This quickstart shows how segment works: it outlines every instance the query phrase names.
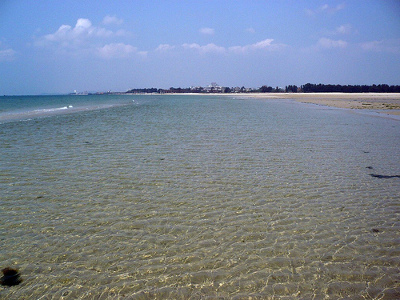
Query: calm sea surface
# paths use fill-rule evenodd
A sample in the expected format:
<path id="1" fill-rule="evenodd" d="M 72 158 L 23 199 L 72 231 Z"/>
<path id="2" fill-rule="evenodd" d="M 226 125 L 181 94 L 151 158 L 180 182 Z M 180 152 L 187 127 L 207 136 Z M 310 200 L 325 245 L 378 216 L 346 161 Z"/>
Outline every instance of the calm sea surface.
<path id="1" fill-rule="evenodd" d="M 24 281 L 18 286 L 0 288 L 0 299 L 247 299 L 397 299 L 400 294 L 400 121 L 381 117 L 283 100 L 258 100 L 211 96 L 112 96 L 0 97 L 0 267 L 18 268 Z"/>

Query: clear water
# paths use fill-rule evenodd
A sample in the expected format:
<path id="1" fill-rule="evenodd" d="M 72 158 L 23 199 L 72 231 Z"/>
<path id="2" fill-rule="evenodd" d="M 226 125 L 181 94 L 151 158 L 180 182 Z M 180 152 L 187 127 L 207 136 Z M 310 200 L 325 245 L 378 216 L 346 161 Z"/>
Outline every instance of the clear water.
<path id="1" fill-rule="evenodd" d="M 19 120 L 30 120 L 34 118 L 51 116 L 54 115 L 75 113 L 83 111 L 87 111 L 114 107 L 119 106 L 132 105 L 134 101 L 131 96 L 125 95 L 87 95 L 83 96 L 71 95 L 54 96 L 50 95 L 48 96 L 6 96 L 0 97 L 0 123 L 2 123 Z"/>
<path id="2" fill-rule="evenodd" d="M 18 119 L 15 115 L 0 124 L 0 267 L 14 267 L 20 270 L 23 281 L 19 286 L 0 287 L 0 299 L 249 299 L 375 299 L 394 299 L 400 296 L 400 121 L 282 100 L 257 100 L 207 96 L 148 96 L 110 96 L 74 97 L 86 109 L 67 113 L 46 111 L 39 116 L 30 114 Z M 40 105 L 39 109 L 79 105 L 70 101 L 58 107 L 59 97 Z M 11 105 L 2 113 L 12 114 L 16 111 Z M 95 105 L 103 100 L 101 108 Z"/>

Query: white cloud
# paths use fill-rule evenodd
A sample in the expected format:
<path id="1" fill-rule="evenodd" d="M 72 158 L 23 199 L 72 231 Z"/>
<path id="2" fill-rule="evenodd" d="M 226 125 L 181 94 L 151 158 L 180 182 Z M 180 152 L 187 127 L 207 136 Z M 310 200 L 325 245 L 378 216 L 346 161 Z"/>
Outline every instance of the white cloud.
<path id="1" fill-rule="evenodd" d="M 370 42 L 366 42 L 362 44 L 361 45 L 361 46 L 364 50 L 371 51 L 379 52 L 382 51 L 383 47 L 383 41 L 372 41 Z"/>
<path id="2" fill-rule="evenodd" d="M 324 11 L 328 10 L 329 6 L 328 4 L 325 4 L 321 6 L 316 10 L 319 11 Z"/>
<path id="3" fill-rule="evenodd" d="M 330 11 L 336 12 L 341 10 L 345 8 L 345 4 L 341 3 L 343 4 L 339 4 Z"/>
<path id="4" fill-rule="evenodd" d="M 338 34 L 349 34 L 353 32 L 353 29 L 351 25 L 349 24 L 346 24 L 342 25 L 336 28 L 335 33 Z"/>
<path id="5" fill-rule="evenodd" d="M 40 38 L 36 41 L 36 45 L 46 45 L 52 43 L 58 44 L 63 47 L 69 47 L 76 46 L 92 38 L 105 38 L 113 36 L 115 34 L 110 30 L 104 28 L 93 26 L 90 20 L 85 18 L 81 18 L 77 20 L 75 27 L 68 25 L 61 25 L 57 31 L 51 34 L 47 34 Z"/>
<path id="6" fill-rule="evenodd" d="M 56 32 L 52 34 L 48 34 L 44 36 L 44 39 L 50 41 L 57 41 L 61 40 L 70 39 L 71 34 L 70 34 L 72 27 L 68 25 L 63 25 L 59 27 L 59 28 Z"/>
<path id="7" fill-rule="evenodd" d="M 147 52 L 142 51 L 138 51 L 138 49 L 134 46 L 122 43 L 111 43 L 97 49 L 97 54 L 101 57 L 106 59 L 117 58 L 125 58 L 135 54 L 141 56 L 146 56 Z"/>
<path id="8" fill-rule="evenodd" d="M 176 46 L 172 46 L 168 44 L 160 44 L 155 50 L 155 51 L 162 52 L 174 49 L 175 47 Z"/>
<path id="9" fill-rule="evenodd" d="M 372 41 L 363 43 L 361 44 L 361 48 L 366 51 L 381 52 L 393 53 L 398 54 L 400 53 L 400 39 L 392 39 L 390 40 Z"/>
<path id="10" fill-rule="evenodd" d="M 266 39 L 264 40 L 253 44 L 241 46 L 234 46 L 227 48 L 220 46 L 211 43 L 203 46 L 196 43 L 188 44 L 187 43 L 182 45 L 183 48 L 189 50 L 195 50 L 202 54 L 211 53 L 223 54 L 225 53 L 242 54 L 246 54 L 255 51 L 277 51 L 287 46 L 283 44 L 274 44 L 272 39 Z M 159 48 L 164 47 L 164 45 L 160 45 Z M 170 47 L 172 46 L 167 45 Z"/>
<path id="11" fill-rule="evenodd" d="M 247 53 L 251 51 L 262 50 L 273 51 L 281 49 L 286 46 L 282 44 L 273 44 L 274 39 L 266 39 L 264 40 L 253 44 L 242 46 L 235 46 L 228 48 L 231 52 L 239 54 L 243 54 Z"/>
<path id="12" fill-rule="evenodd" d="M 211 53 L 223 54 L 227 53 L 240 54 L 245 54 L 256 51 L 277 51 L 287 46 L 283 44 L 274 44 L 272 39 L 267 39 L 253 44 L 241 46 L 234 46 L 227 48 L 220 46 L 211 43 L 203 46 L 196 43 L 188 44 L 187 43 L 182 45 L 183 48 L 189 50 L 193 50 L 197 51 L 202 54 Z M 170 47 L 172 46 L 167 45 Z M 160 46 L 165 47 L 161 45 Z"/>
<path id="13" fill-rule="evenodd" d="M 90 20 L 82 18 L 80 18 L 79 20 L 78 18 L 75 28 L 75 30 L 80 31 L 84 31 L 92 27 L 92 24 Z"/>
<path id="14" fill-rule="evenodd" d="M 202 34 L 207 35 L 214 35 L 215 31 L 213 28 L 204 27 L 206 28 L 202 28 L 198 31 Z"/>
<path id="15" fill-rule="evenodd" d="M 107 15 L 103 20 L 103 24 L 108 25 L 113 24 L 117 25 L 121 25 L 123 23 L 123 19 L 120 19 L 115 16 L 111 16 Z"/>
<path id="16" fill-rule="evenodd" d="M 188 49 L 195 50 L 199 51 L 201 54 L 210 53 L 225 53 L 226 51 L 226 49 L 224 47 L 218 46 L 212 43 L 202 46 L 196 43 L 191 43 L 193 44 L 184 44 L 182 45 L 184 49 Z"/>
<path id="17" fill-rule="evenodd" d="M 337 27 L 333 30 L 329 31 L 324 31 L 323 33 L 327 35 L 344 35 L 357 34 L 358 32 L 356 29 L 355 30 L 351 24 L 344 24 Z"/>
<path id="18" fill-rule="evenodd" d="M 15 57 L 16 51 L 12 50 L 14 49 L 8 48 L 10 49 L 0 50 L 0 62 L 3 61 L 10 61 L 14 59 Z"/>
<path id="19" fill-rule="evenodd" d="M 257 49 L 270 49 L 274 48 L 274 45 L 272 45 L 273 39 L 267 39 L 262 41 L 261 41 L 257 43 L 250 45 L 250 48 Z"/>
<path id="20" fill-rule="evenodd" d="M 339 4 L 333 7 L 327 4 L 324 4 L 315 9 L 306 9 L 305 11 L 307 15 L 312 16 L 317 15 L 323 13 L 330 13 L 332 14 L 337 12 L 345 8 L 345 5 L 343 4 Z"/>
<path id="21" fill-rule="evenodd" d="M 79 18 L 74 27 L 67 25 L 61 25 L 56 32 L 42 36 L 36 39 L 35 46 L 48 47 L 55 49 L 60 53 L 84 56 L 91 55 L 95 55 L 104 59 L 129 57 L 133 55 L 140 56 L 146 56 L 147 52 L 138 50 L 137 48 L 131 45 L 118 41 L 110 43 L 110 38 L 116 39 L 117 38 L 126 37 L 131 35 L 130 33 L 122 29 L 120 29 L 114 32 L 105 28 L 93 25 L 89 19 Z M 115 17 L 106 16 L 102 22 L 109 24 L 115 23 L 114 24 L 120 23 L 123 21 Z"/>
<path id="22" fill-rule="evenodd" d="M 317 46 L 320 48 L 343 48 L 347 47 L 347 42 L 342 40 L 334 40 L 326 38 L 322 38 L 318 40 Z"/>

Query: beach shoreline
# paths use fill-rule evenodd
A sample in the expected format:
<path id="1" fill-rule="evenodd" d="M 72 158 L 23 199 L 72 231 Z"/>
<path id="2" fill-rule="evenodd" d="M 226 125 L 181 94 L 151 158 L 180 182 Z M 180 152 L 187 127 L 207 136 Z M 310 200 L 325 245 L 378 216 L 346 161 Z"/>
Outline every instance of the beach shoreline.
<path id="1" fill-rule="evenodd" d="M 260 99 L 290 99 L 299 102 L 325 106 L 346 109 L 363 110 L 385 114 L 400 116 L 400 93 L 230 93 L 226 94 L 222 93 L 217 93 L 213 94 L 207 93 L 172 93 L 164 95 L 200 95 L 208 96 L 212 95 L 234 97 Z"/>
<path id="2" fill-rule="evenodd" d="M 369 110 L 392 115 L 400 115 L 400 93 L 264 93 L 248 94 L 242 93 L 244 94 L 235 94 L 236 96 L 263 99 L 292 99 L 298 102 L 334 107 L 338 108 L 351 109 Z"/>

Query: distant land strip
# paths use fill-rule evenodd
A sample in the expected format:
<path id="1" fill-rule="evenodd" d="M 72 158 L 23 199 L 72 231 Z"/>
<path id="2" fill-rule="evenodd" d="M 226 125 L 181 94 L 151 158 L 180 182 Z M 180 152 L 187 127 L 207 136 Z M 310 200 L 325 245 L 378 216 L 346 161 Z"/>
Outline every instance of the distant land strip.
<path id="1" fill-rule="evenodd" d="M 163 94 L 170 93 L 400 93 L 400 85 L 377 84 L 369 85 L 350 85 L 316 84 L 308 83 L 300 86 L 294 85 L 288 85 L 283 88 L 278 86 L 274 88 L 265 84 L 259 88 L 233 87 L 227 87 L 221 86 L 215 83 L 213 83 L 206 87 L 200 87 L 202 86 L 183 88 L 179 87 L 178 88 L 172 87 L 168 89 L 154 88 L 137 88 L 128 90 L 126 93 L 138 94 L 155 93 Z"/>

